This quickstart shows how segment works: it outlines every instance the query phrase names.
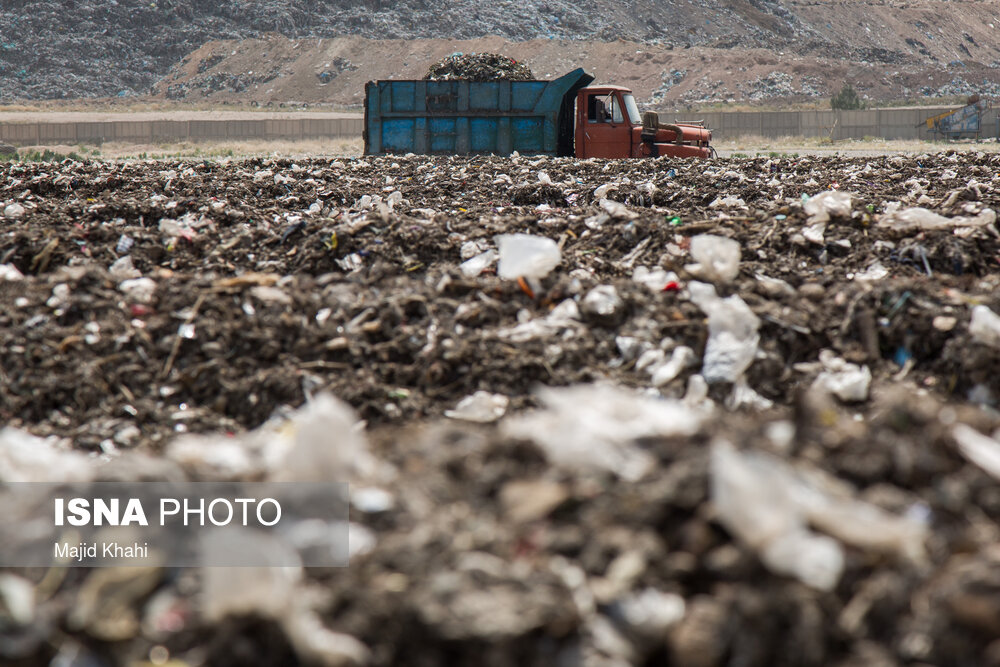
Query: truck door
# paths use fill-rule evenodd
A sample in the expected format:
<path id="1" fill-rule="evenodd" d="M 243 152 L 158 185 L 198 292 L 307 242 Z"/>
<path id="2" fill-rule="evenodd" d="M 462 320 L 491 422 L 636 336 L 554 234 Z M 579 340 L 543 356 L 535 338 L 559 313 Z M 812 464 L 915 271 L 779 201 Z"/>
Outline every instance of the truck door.
<path id="1" fill-rule="evenodd" d="M 624 114 L 622 104 L 617 92 L 597 93 L 585 95 L 585 114 L 582 119 L 583 123 L 583 150 L 579 157 L 622 158 L 631 156 L 631 128 Z"/>

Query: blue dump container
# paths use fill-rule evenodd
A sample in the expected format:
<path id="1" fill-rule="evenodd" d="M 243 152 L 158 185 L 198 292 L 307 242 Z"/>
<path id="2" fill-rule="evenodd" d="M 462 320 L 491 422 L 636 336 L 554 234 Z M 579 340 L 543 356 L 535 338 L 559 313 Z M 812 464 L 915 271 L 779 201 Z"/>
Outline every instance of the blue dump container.
<path id="1" fill-rule="evenodd" d="M 401 154 L 485 154 L 508 155 L 515 151 L 524 154 L 574 155 L 574 102 L 577 91 L 593 81 L 593 77 L 578 69 L 552 81 L 502 81 L 474 82 L 466 80 L 386 80 L 366 83 L 364 143 L 366 155 Z"/>

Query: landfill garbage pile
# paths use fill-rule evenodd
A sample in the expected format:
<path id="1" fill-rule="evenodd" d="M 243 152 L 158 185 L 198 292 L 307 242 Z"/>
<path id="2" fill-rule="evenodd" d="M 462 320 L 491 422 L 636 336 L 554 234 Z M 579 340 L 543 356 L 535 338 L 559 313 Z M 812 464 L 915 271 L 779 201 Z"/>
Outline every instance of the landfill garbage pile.
<path id="1" fill-rule="evenodd" d="M 431 66 L 424 78 L 428 80 L 445 80 L 462 79 L 481 82 L 496 80 L 526 81 L 534 79 L 530 69 L 526 64 L 504 55 L 491 53 L 476 53 L 470 54 L 454 53 Z"/>
<path id="2" fill-rule="evenodd" d="M 529 157 L 87 162 L 2 165 L 0 175 L 0 482 L 77 479 L 298 479 L 318 475 L 351 483 L 351 566 L 345 569 L 10 569 L 0 572 L 0 660 L 3 664 L 348 665 L 492 664 L 497 665 L 804 665 L 999 664 L 1000 424 L 1000 238 L 996 226 L 1000 157 L 973 153 L 909 157 L 611 161 Z"/>
<path id="3" fill-rule="evenodd" d="M 0 100 L 143 96 L 183 58 L 212 40 L 234 40 L 279 35 L 292 39 L 355 36 L 378 40 L 447 39 L 487 39 L 482 49 L 498 48 L 487 40 L 496 36 L 512 40 L 592 40 L 595 45 L 621 39 L 673 48 L 705 47 L 712 50 L 702 57 L 715 59 L 718 51 L 734 50 L 750 62 L 760 57 L 746 49 L 852 61 L 853 71 L 865 72 L 880 64 L 892 64 L 891 79 L 906 65 L 924 65 L 933 76 L 913 77 L 932 89 L 988 91 L 989 65 L 995 62 L 992 4 L 965 0 L 931 0 L 912 6 L 867 5 L 867 22 L 881 27 L 875 47 L 871 30 L 858 30 L 857 8 L 851 3 L 790 4 L 777 2 L 732 3 L 728 0 L 684 0 L 670 4 L 600 0 L 585 5 L 569 0 L 499 0 L 486 4 L 473 0 L 414 0 L 354 2 L 343 0 L 224 0 L 216 3 L 193 0 L 97 2 L 93 0 L 26 0 L 4 3 L 0 18 Z M 272 60 L 262 51 L 253 64 L 243 63 L 239 71 L 211 72 L 230 76 L 200 78 L 192 89 L 239 92 L 248 82 L 271 70 Z M 801 77 L 796 86 L 786 81 L 758 81 L 747 94 L 793 91 L 808 96 L 814 91 Z M 621 75 L 607 78 L 620 81 L 632 74 L 637 63 L 630 57 L 620 64 Z M 727 77 L 732 66 L 720 64 L 705 83 Z M 886 75 L 883 66 L 863 77 L 874 85 Z M 738 81 L 754 80 L 740 63 Z M 697 93 L 708 98 L 722 91 L 699 88 Z M 947 87 L 937 83 L 947 62 Z M 185 93 L 182 85 L 172 91 L 174 99 Z M 828 65 L 812 65 L 820 72 Z"/>

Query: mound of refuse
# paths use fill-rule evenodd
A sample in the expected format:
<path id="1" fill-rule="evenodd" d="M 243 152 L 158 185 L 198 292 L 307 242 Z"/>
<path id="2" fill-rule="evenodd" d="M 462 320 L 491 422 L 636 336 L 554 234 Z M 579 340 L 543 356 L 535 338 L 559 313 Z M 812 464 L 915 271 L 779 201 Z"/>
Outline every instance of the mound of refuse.
<path id="1" fill-rule="evenodd" d="M 754 158 L 701 161 L 448 156 L 40 163 L 0 163 L 0 661 L 0 665 L 414 666 L 684 665 L 723 666 L 997 665 L 1000 603 L 1000 233 L 996 228 L 1000 156 L 969 152 L 908 157 Z M 288 518 L 284 533 L 254 533 L 243 551 L 281 560 L 282 567 L 5 567 L 13 539 L 31 537 L 34 527 L 9 519 L 32 508 L 20 482 L 337 482 L 350 484 L 348 526 Z M 348 531 L 348 568 L 309 565 L 334 531 Z"/>
<path id="2" fill-rule="evenodd" d="M 432 65 L 424 79 L 429 80 L 454 80 L 458 79 L 476 81 L 508 80 L 515 81 L 533 80 L 534 77 L 529 67 L 524 63 L 503 55 L 490 53 L 468 54 L 454 53 Z"/>

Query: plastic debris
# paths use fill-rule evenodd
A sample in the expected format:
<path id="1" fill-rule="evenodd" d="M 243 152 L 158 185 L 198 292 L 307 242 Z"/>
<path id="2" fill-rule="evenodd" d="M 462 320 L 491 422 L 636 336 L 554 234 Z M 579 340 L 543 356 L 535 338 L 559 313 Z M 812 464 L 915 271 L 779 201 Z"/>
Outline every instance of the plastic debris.
<path id="1" fill-rule="evenodd" d="M 491 249 L 468 259 L 458 266 L 464 276 L 470 278 L 478 276 L 496 260 L 498 255 L 495 250 Z"/>
<path id="2" fill-rule="evenodd" d="M 120 283 L 118 288 L 132 303 L 138 303 L 147 304 L 152 302 L 157 286 L 156 282 L 149 278 L 132 278 L 134 279 L 125 280 Z"/>
<path id="3" fill-rule="evenodd" d="M 235 438 L 216 435 L 185 435 L 171 441 L 165 451 L 165 456 L 188 470 L 196 478 L 210 480 L 229 480 L 253 478 L 263 475 L 274 481 L 357 481 L 376 478 L 387 472 L 368 450 L 367 441 L 355 414 L 349 406 L 329 394 L 321 393 L 294 412 L 283 423 L 270 423 Z"/>
<path id="4" fill-rule="evenodd" d="M 568 331 L 574 331 L 582 327 L 580 310 L 576 302 L 571 299 L 566 299 L 544 317 L 538 318 L 518 324 L 514 327 L 502 329 L 497 332 L 497 337 L 515 342 L 524 342 L 532 339 L 549 337 Z"/>
<path id="5" fill-rule="evenodd" d="M 652 385 L 659 387 L 667 384 L 679 376 L 681 372 L 693 366 L 697 363 L 698 359 L 693 350 L 689 347 L 681 345 L 675 348 L 669 360 L 662 363 L 653 365 L 648 368 L 648 371 L 652 377 Z"/>
<path id="6" fill-rule="evenodd" d="M 35 614 L 35 586 L 27 580 L 14 574 L 0 573 L 0 623 L 4 622 L 4 616 L 16 626 L 26 626 L 33 621 Z M 0 651 L 0 656 L 4 655 Z"/>
<path id="7" fill-rule="evenodd" d="M 662 639 L 664 633 L 684 618 L 686 607 L 684 599 L 678 595 L 664 592 L 651 588 L 646 588 L 639 592 L 628 596 L 617 603 L 616 610 L 629 630 L 649 639 Z"/>
<path id="8" fill-rule="evenodd" d="M 979 229 L 993 226 L 996 221 L 996 213 L 991 209 L 985 209 L 975 216 L 957 216 L 949 218 L 923 208 L 909 208 L 904 210 L 889 213 L 881 216 L 878 222 L 878 226 L 900 233 L 908 233 L 920 230 L 932 231 L 943 230 L 954 230 L 956 234 L 965 233 Z"/>
<path id="9" fill-rule="evenodd" d="M 1000 442 L 993 438 L 982 434 L 973 428 L 964 424 L 956 424 L 952 430 L 952 435 L 958 445 L 960 451 L 966 459 L 978 466 L 994 478 L 1000 481 Z"/>
<path id="10" fill-rule="evenodd" d="M 711 448 L 711 496 L 721 523 L 732 533 L 757 552 L 764 564 L 775 573 L 793 576 L 808 585 L 821 590 L 831 590 L 839 581 L 844 565 L 843 550 L 835 540 L 812 532 L 807 527 L 803 509 L 792 502 L 793 491 L 789 487 L 799 481 L 777 461 L 759 454 L 737 452 L 728 442 L 716 441 Z"/>
<path id="11" fill-rule="evenodd" d="M 117 254 L 122 255 L 129 253 L 134 246 L 135 240 L 131 237 L 123 233 L 119 238 L 115 250 Z"/>
<path id="12" fill-rule="evenodd" d="M 120 281 L 138 278 L 142 275 L 134 266 L 131 255 L 127 255 L 115 261 L 108 269 L 113 279 Z"/>
<path id="13" fill-rule="evenodd" d="M 480 423 L 488 423 L 500 419 L 506 411 L 510 399 L 506 395 L 492 393 L 480 390 L 462 399 L 453 410 L 444 411 L 444 415 L 449 418 Z"/>
<path id="14" fill-rule="evenodd" d="M 431 66 L 427 74 L 424 78 L 428 80 L 445 80 L 462 79 L 476 81 L 506 80 L 515 81 L 525 81 L 534 79 L 531 71 L 526 64 L 500 54 L 491 53 L 467 54 L 457 53 L 448 56 Z"/>
<path id="15" fill-rule="evenodd" d="M 611 218 L 622 220 L 631 220 L 639 217 L 638 213 L 631 210 L 625 205 L 616 201 L 604 198 L 600 200 L 599 205 Z"/>
<path id="16" fill-rule="evenodd" d="M 611 472 L 626 480 L 638 480 L 650 471 L 654 463 L 652 455 L 638 446 L 634 441 L 647 437 L 690 436 L 698 431 L 702 422 L 701 416 L 678 401 L 651 398 L 606 385 L 579 385 L 565 388 L 539 388 L 536 393 L 544 409 L 507 418 L 503 423 L 503 429 L 507 436 L 532 440 L 542 448 L 552 463 L 577 472 L 600 470 Z"/>
<path id="17" fill-rule="evenodd" d="M 726 283 L 732 280 L 738 275 L 740 258 L 740 246 L 737 241 L 723 237 L 711 235 L 699 235 L 692 238 L 690 244 L 691 255 L 696 263 L 685 267 L 691 273 L 705 280 L 716 283 Z"/>
<path id="18" fill-rule="evenodd" d="M 888 277 L 889 271 L 880 261 L 874 261 L 865 271 L 854 274 L 854 280 L 861 282 L 875 282 Z"/>
<path id="19" fill-rule="evenodd" d="M 556 242 L 549 238 L 525 234 L 499 235 L 496 240 L 499 250 L 498 275 L 504 279 L 515 279 L 519 277 L 541 279 L 550 273 L 561 261 L 561 254 Z"/>
<path id="20" fill-rule="evenodd" d="M 370 656 L 369 650 L 354 637 L 327 629 L 313 608 L 318 600 L 315 595 L 309 595 L 303 586 L 303 571 L 301 566 L 288 566 L 288 562 L 295 562 L 297 556 L 290 546 L 273 537 L 246 532 L 243 537 L 243 549 L 254 551 L 258 559 L 270 554 L 277 567 L 216 567 L 203 570 L 202 614 L 210 621 L 216 623 L 232 615 L 256 614 L 279 622 L 297 654 L 305 661 L 331 667 L 343 667 L 366 664 Z M 226 548 L 234 548 L 234 536 L 226 535 Z"/>
<path id="21" fill-rule="evenodd" d="M 709 384 L 720 382 L 735 382 L 746 370 L 755 358 L 759 341 L 760 320 L 739 296 L 735 295 L 722 299 L 718 297 L 713 286 L 705 283 L 691 282 L 688 288 L 691 294 L 691 299 L 708 317 L 709 336 L 703 360 L 702 375 Z"/>
<path id="22" fill-rule="evenodd" d="M 4 207 L 4 215 L 7 219 L 16 220 L 22 218 L 25 213 L 25 207 L 18 203 L 12 203 Z"/>
<path id="23" fill-rule="evenodd" d="M 974 305 L 998 314 L 997 238 L 985 227 L 968 239 L 943 230 L 900 240 L 876 222 L 897 200 L 948 215 L 976 216 L 1000 184 L 1000 156 L 958 151 L 917 157 L 743 158 L 712 162 L 473 157 L 369 156 L 354 159 L 143 160 L 10 164 L 0 205 L 0 258 L 24 277 L 5 285 L 0 377 L 0 420 L 42 440 L 30 440 L 27 479 L 51 479 L 63 467 L 102 479 L 273 480 L 308 433 L 299 468 L 328 470 L 351 485 L 350 571 L 306 570 L 275 598 L 313 600 L 312 615 L 255 602 L 209 621 L 198 609 L 205 595 L 201 571 L 170 568 L 142 595 L 128 595 L 133 580 L 105 581 L 68 622 L 89 571 L 55 568 L 22 575 L 38 592 L 28 606 L 23 585 L 0 586 L 0 663 L 94 667 L 100 663 L 254 663 L 253 654 L 281 663 L 335 664 L 346 659 L 329 631 L 349 632 L 371 648 L 374 665 L 419 645 L 425 663 L 473 655 L 486 664 L 506 664 L 513 653 L 565 664 L 723 664 L 730 659 L 842 664 L 981 664 L 991 657 L 998 557 L 994 471 L 1000 424 L 992 331 Z M 709 385 L 713 315 L 689 301 L 689 240 L 701 232 L 739 239 L 742 270 L 714 298 L 738 294 L 760 320 L 755 361 L 729 385 Z M 793 515 L 789 530 L 752 547 L 724 522 L 711 495 L 711 443 L 720 436 L 765 456 L 763 486 Z M 491 276 L 466 279 L 458 265 L 495 248 L 492 236 L 516 231 L 552 238 L 563 256 L 541 291 Z M 826 226 L 824 247 L 805 241 L 801 193 L 824 189 L 834 179 L 865 194 L 864 209 Z M 623 399 L 575 395 L 556 420 L 551 407 L 529 394 L 538 382 L 561 387 L 598 377 L 627 389 Z M 443 418 L 479 388 L 511 397 L 497 427 Z M 820 374 L 864 370 L 870 366 L 869 400 L 850 404 L 810 386 Z M 332 547 L 331 523 L 319 520 L 282 527 L 279 540 L 300 555 Z M 157 222 L 193 211 L 212 218 L 194 242 L 162 247 Z M 328 390 L 354 405 L 358 414 L 303 423 L 297 406 Z M 656 435 L 648 410 L 686 410 L 701 422 L 693 435 Z M 626 307 L 617 324 L 601 324 L 584 300 L 596 286 L 612 287 Z M 134 303 L 117 287 L 137 267 L 158 285 L 149 305 Z M 846 555 L 838 585 L 826 593 L 808 589 L 797 577 L 827 586 L 829 563 L 816 540 Z M 736 222 L 707 206 L 720 192 L 742 197 L 753 211 Z M 590 193 L 610 182 L 606 195 L 640 214 L 634 223 L 615 221 Z M 23 464 L 0 447 L 0 477 L 23 475 Z M 505 423 L 524 417 L 546 424 L 511 438 Z M 0 500 L 9 519 L 20 505 L 17 490 Z M 27 208 L 20 222 L 1 215 L 14 200 Z M 127 255 L 115 254 L 122 234 L 137 240 Z M 827 368 L 818 357 L 833 346 L 839 367 Z M 737 504 L 750 508 L 768 495 L 755 491 Z M 961 177 L 944 185 L 938 176 L 946 166 Z M 921 533 L 933 557 L 920 563 Z M 952 430 L 967 422 L 977 435 Z"/>
<path id="24" fill-rule="evenodd" d="M 730 195 L 728 196 L 722 196 L 718 197 L 709 204 L 709 208 L 715 209 L 716 208 L 746 208 L 746 203 L 742 198 Z"/>
<path id="25" fill-rule="evenodd" d="M 617 324 L 622 320 L 625 314 L 625 305 L 614 286 L 610 285 L 599 285 L 590 290 L 584 297 L 581 303 L 581 311 L 588 319 L 600 324 L 610 326 Z"/>
<path id="26" fill-rule="evenodd" d="M 1000 349 L 1000 317 L 988 307 L 983 305 L 977 305 L 972 308 L 972 313 L 969 328 L 969 332 L 973 339 L 991 347 Z"/>
<path id="27" fill-rule="evenodd" d="M 12 427 L 5 427 L 0 432 L 0 482 L 6 483 L 21 482 L 65 482 L 88 481 L 94 477 L 94 469 L 89 458 L 78 452 L 69 450 L 56 438 L 40 438 Z"/>
<path id="28" fill-rule="evenodd" d="M 804 212 L 809 216 L 807 221 L 811 224 L 825 223 L 834 218 L 846 218 L 851 216 L 852 196 L 848 192 L 828 190 L 820 193 L 806 200 L 803 205 Z"/>
<path id="29" fill-rule="evenodd" d="M 822 350 L 819 356 L 824 370 L 819 374 L 814 382 L 813 387 L 832 393 L 844 402 L 858 402 L 867 400 L 872 377 L 871 373 L 867 366 L 861 366 L 848 362 L 837 356 L 830 350 Z"/>
<path id="30" fill-rule="evenodd" d="M 24 277 L 20 270 L 12 264 L 0 264 L 0 281 L 11 281 L 22 280 Z"/>
<path id="31" fill-rule="evenodd" d="M 653 291 L 658 292 L 664 291 L 667 285 L 678 282 L 678 276 L 673 271 L 669 272 L 659 267 L 655 267 L 651 269 L 645 266 L 639 266 L 634 269 L 632 279 L 636 282 L 643 285 Z"/>
<path id="32" fill-rule="evenodd" d="M 762 453 L 737 451 L 731 444 L 721 440 L 713 443 L 711 458 L 711 492 L 720 520 L 726 528 L 758 553 L 766 566 L 776 573 L 793 576 L 808 585 L 821 590 L 832 590 L 839 580 L 844 567 L 843 549 L 837 541 L 809 530 L 810 525 L 852 546 L 874 552 L 891 554 L 916 562 L 925 559 L 926 522 L 915 519 L 893 516 L 871 505 L 853 499 L 850 489 L 816 469 L 797 470 L 778 458 Z"/>
<path id="33" fill-rule="evenodd" d="M 368 449 L 367 441 L 354 411 L 349 405 L 329 394 L 324 393 L 316 396 L 292 415 L 289 421 L 293 436 L 285 454 L 279 462 L 272 465 L 271 477 L 276 481 L 302 481 L 355 480 L 371 478 L 378 473 L 379 464 Z"/>

